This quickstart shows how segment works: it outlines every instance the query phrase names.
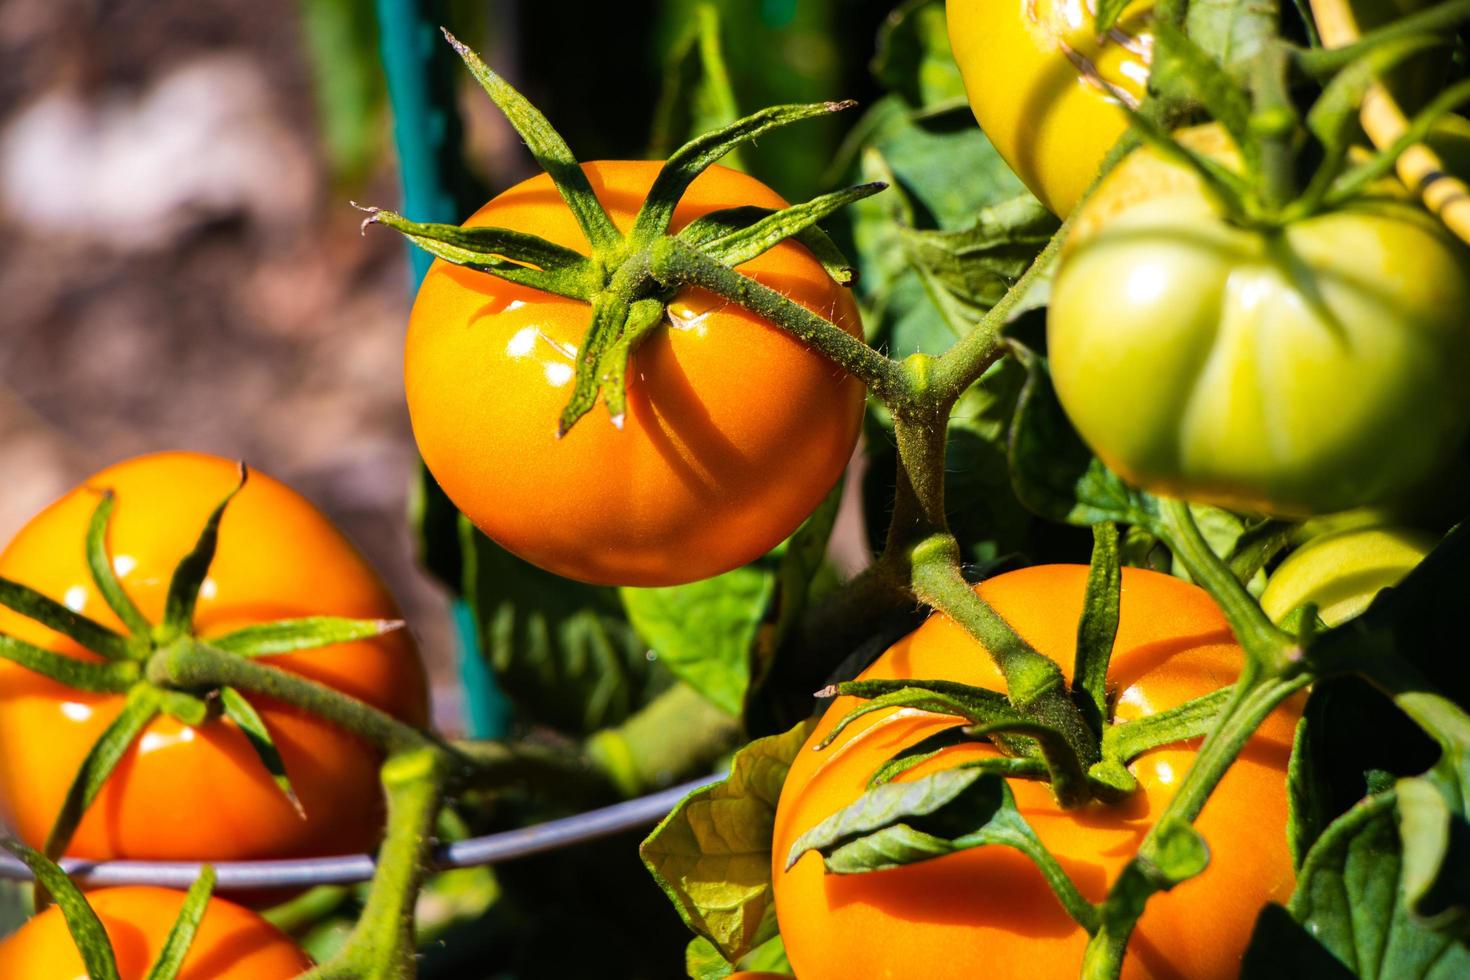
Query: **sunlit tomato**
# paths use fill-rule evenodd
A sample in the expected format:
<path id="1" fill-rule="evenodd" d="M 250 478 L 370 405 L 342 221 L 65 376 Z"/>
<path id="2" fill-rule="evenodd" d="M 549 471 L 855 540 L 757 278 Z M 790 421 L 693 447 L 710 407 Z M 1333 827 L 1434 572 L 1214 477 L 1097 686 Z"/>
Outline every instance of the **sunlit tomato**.
<path id="1" fill-rule="evenodd" d="M 291 707 L 251 695 L 275 742 L 307 815 L 301 820 L 272 780 L 240 730 L 223 718 L 193 729 L 165 716 L 153 721 L 116 769 L 78 828 L 68 854 L 91 859 L 127 858 L 224 860 L 353 852 L 373 847 L 382 822 L 376 754 L 355 737 Z M 111 627 L 124 629 L 93 586 L 85 560 L 84 535 L 101 490 L 111 488 L 117 496 L 108 540 L 118 578 L 145 618 L 158 623 L 174 566 L 192 547 L 208 515 L 238 480 L 235 462 L 197 454 L 173 453 L 141 457 L 103 470 L 53 504 L 24 527 L 0 556 L 0 576 L 21 582 Z M 397 619 L 398 608 L 362 557 L 317 509 L 291 489 L 261 472 L 254 472 L 222 518 L 217 555 L 201 590 L 195 622 L 199 635 L 219 634 L 246 624 L 312 615 Z M 81 693 L 0 660 L 0 814 L 33 846 L 42 843 L 85 754 L 122 707 L 122 696 Z M 426 722 L 426 681 L 418 653 L 406 632 L 270 658 L 271 665 L 324 682 L 415 724 Z M 0 631 L 58 652 L 86 656 L 74 643 L 8 610 L 0 609 Z"/>
<path id="2" fill-rule="evenodd" d="M 1111 469 L 1148 490 L 1236 509 L 1299 517 L 1377 503 L 1413 487 L 1452 453 L 1470 424 L 1470 254 L 1429 215 L 1384 187 L 1381 194 L 1268 231 L 1227 222 L 1192 172 L 1146 148 L 1115 169 L 1079 213 L 1058 267 L 1048 315 L 1048 346 L 1057 394 L 1082 437 Z M 1197 146 L 1226 160 L 1232 156 L 1221 130 L 1206 126 L 1185 136 Z"/>
<path id="3" fill-rule="evenodd" d="M 1145 93 L 1153 41 L 1148 27 L 1153 3 L 1130 2 L 1109 32 L 1099 37 L 1094 30 L 1095 4 L 1084 0 L 947 0 L 948 35 L 976 120 L 1004 159 L 1050 210 L 1064 216 L 1071 211 L 1096 176 L 1103 159 L 1129 126 L 1119 101 L 1137 106 Z"/>
<path id="4" fill-rule="evenodd" d="M 1309 601 L 1318 607 L 1318 616 L 1329 626 L 1335 626 L 1363 612 L 1380 590 L 1397 584 L 1429 553 L 1436 541 L 1434 535 L 1417 529 L 1383 526 L 1350 528 L 1313 538 L 1288 556 L 1270 576 L 1260 598 L 1263 610 L 1277 622 Z"/>
<path id="5" fill-rule="evenodd" d="M 255 913 L 217 897 L 208 904 L 177 980 L 287 980 L 311 968 L 311 960 L 283 933 Z M 184 892 L 148 887 L 118 887 L 91 892 L 87 896 L 113 946 L 121 980 L 142 980 L 162 949 L 184 902 Z M 6 980 L 70 980 L 85 977 L 84 964 L 59 908 L 53 906 L 0 943 L 0 965 Z"/>
<path id="6" fill-rule="evenodd" d="M 858 798 L 875 769 L 901 749 L 957 723 L 953 718 L 893 708 L 860 718 L 826 750 L 813 749 L 859 700 L 841 697 L 830 707 L 790 769 L 779 803 L 774 835 L 775 898 L 783 942 L 795 972 L 803 980 L 834 978 L 1044 978 L 1076 976 L 1087 934 L 1068 917 L 1030 861 L 1009 847 L 988 846 L 892 870 L 847 876 L 825 875 L 820 856 L 808 852 L 789 873 L 783 867 L 795 838 Z M 1294 879 L 1286 837 L 1286 769 L 1298 706 L 1294 704 L 1271 715 L 1218 786 L 1196 825 L 1208 843 L 1212 860 L 1204 874 L 1152 899 L 1131 940 L 1124 977 L 1188 977 L 1195 980 L 1234 977 L 1262 903 L 1288 899 Z M 1119 629 L 1109 672 L 1118 721 L 1132 720 L 1169 708 L 1233 682 L 1243 657 L 1214 601 L 1198 588 L 1159 573 L 1124 568 Z M 1195 756 L 1197 741 L 1150 751 L 1130 765 L 1140 789 L 1119 807 L 1093 803 L 1078 811 L 1062 811 L 1044 782 L 1010 780 L 1019 810 L 1088 898 L 1097 902 L 1142 840 Z M 977 590 L 1024 638 L 1071 673 L 1088 569 L 1071 565 L 1027 568 L 985 581 Z M 1002 676 L 975 641 L 952 621 L 938 614 L 887 651 L 863 677 L 947 679 L 1004 691 Z M 979 744 L 951 748 L 901 778 L 917 777 L 994 751 Z"/>
<path id="7" fill-rule="evenodd" d="M 674 584 L 712 576 L 754 559 L 780 542 L 810 513 L 837 481 L 856 443 L 864 388 L 825 359 L 763 320 L 706 292 L 686 291 L 671 304 L 667 321 L 638 348 L 629 367 L 628 411 L 620 430 L 600 406 L 557 440 L 557 421 L 572 391 L 575 354 L 589 325 L 589 305 L 506 283 L 482 273 L 436 261 L 419 291 L 409 328 L 405 361 L 406 391 L 415 437 L 430 470 L 453 502 L 493 539 L 523 558 L 562 576 L 601 583 L 649 586 Z M 805 248 L 788 241 L 740 267 L 741 271 L 859 336 L 861 328 L 855 304 Z M 525 231 L 585 252 L 589 246 L 548 177 L 541 174 L 499 195 L 466 222 Z M 716 166 L 694 181 L 674 214 L 674 230 L 711 211 L 745 205 L 780 208 L 785 202 L 751 177 Z M 590 181 L 617 226 L 626 231 L 659 169 L 653 162 L 601 162 L 584 165 Z"/>

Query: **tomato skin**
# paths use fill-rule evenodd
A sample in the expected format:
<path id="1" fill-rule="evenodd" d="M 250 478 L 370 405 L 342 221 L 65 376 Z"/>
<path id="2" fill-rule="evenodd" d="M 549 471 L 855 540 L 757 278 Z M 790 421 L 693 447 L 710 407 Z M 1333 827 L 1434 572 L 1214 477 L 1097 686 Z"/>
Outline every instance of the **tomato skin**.
<path id="1" fill-rule="evenodd" d="M 214 898 L 209 903 L 177 980 L 285 980 L 296 977 L 313 965 L 309 957 L 278 929 L 259 916 L 224 899 Z M 119 887 L 97 890 L 86 895 L 113 945 L 121 980 L 142 980 L 163 946 L 184 902 L 184 892 L 152 887 Z M 53 906 L 0 943 L 0 965 L 7 980 L 68 980 L 85 977 L 83 962 L 59 909 Z"/>
<path id="2" fill-rule="evenodd" d="M 1239 228 L 1223 220 L 1192 174 L 1149 149 L 1134 153 L 1115 170 L 1079 214 L 1058 269 L 1048 316 L 1048 346 L 1057 395 L 1080 434 L 1104 462 L 1129 481 L 1156 492 L 1235 509 L 1304 517 L 1378 503 L 1413 487 L 1452 452 L 1470 423 L 1470 391 L 1462 381 L 1470 370 L 1470 264 L 1463 249 L 1423 210 L 1387 195 L 1289 224 L 1276 233 Z M 1221 131 L 1205 127 L 1188 136 L 1203 150 L 1230 157 Z"/>
<path id="3" fill-rule="evenodd" d="M 559 440 L 555 428 L 572 390 L 573 354 L 587 331 L 591 307 L 438 261 L 428 272 L 413 309 L 406 345 L 405 382 L 411 420 L 422 457 L 451 500 L 483 531 L 513 553 L 558 575 L 595 583 L 646 586 L 678 584 L 719 574 L 762 555 L 792 532 L 836 483 L 849 459 L 860 427 L 864 390 L 859 382 L 769 323 L 708 293 L 685 290 L 670 306 L 677 327 L 658 329 L 635 351 L 628 372 L 628 407 L 622 430 L 612 425 L 601 403 Z M 854 301 L 804 248 L 787 241 L 739 269 L 860 337 L 862 327 Z M 547 176 L 539 175 L 497 196 L 466 223 L 527 231 L 585 253 L 589 246 Z M 674 213 L 674 231 L 704 213 L 740 204 L 779 208 L 786 202 L 754 179 L 716 165 L 695 180 Z M 654 162 L 596 162 L 583 167 L 618 228 L 627 230 L 658 170 Z"/>
<path id="4" fill-rule="evenodd" d="M 1318 615 L 1328 627 L 1337 626 L 1363 612 L 1381 589 L 1396 585 L 1431 551 L 1437 541 L 1434 535 L 1416 529 L 1381 525 L 1350 528 L 1315 537 L 1290 554 L 1272 573 L 1260 598 L 1262 609 L 1276 622 L 1309 601 L 1318 606 Z"/>
<path id="5" fill-rule="evenodd" d="M 829 749 L 813 749 L 858 700 L 840 697 L 828 710 L 790 770 L 778 806 L 773 845 L 775 897 L 783 941 L 796 975 L 804 980 L 846 977 L 1019 978 L 1076 976 L 1087 934 L 1067 916 L 1029 859 L 1005 847 L 984 847 L 897 869 L 850 876 L 824 875 L 819 855 L 805 854 L 789 873 L 783 868 L 796 837 L 858 797 L 875 769 L 900 749 L 955 723 L 951 718 L 878 712 L 857 720 Z M 1213 856 L 1204 874 L 1152 899 L 1130 943 L 1123 977 L 1234 978 L 1260 905 L 1289 898 L 1294 878 L 1287 846 L 1285 771 L 1299 705 L 1295 701 L 1270 716 L 1223 779 L 1196 824 Z M 1109 676 L 1121 721 L 1168 708 L 1227 684 L 1236 676 L 1243 655 L 1216 605 L 1201 589 L 1158 573 L 1124 567 L 1120 624 Z M 1130 765 L 1141 789 L 1119 808 L 1095 803 L 1078 812 L 1061 811 L 1046 784 L 1012 779 L 1018 808 L 1089 900 L 1100 900 L 1165 804 L 1198 749 L 1193 742 L 1152 751 Z M 1085 566 L 1055 565 L 1023 569 L 982 582 L 977 591 L 1031 643 L 1071 673 L 1087 574 Z M 993 663 L 958 625 L 938 614 L 887 651 L 863 676 L 867 678 L 944 678 L 1004 691 L 1004 682 Z M 954 747 L 902 777 L 913 778 L 992 751 L 984 745 Z"/>
<path id="6" fill-rule="evenodd" d="M 216 720 L 194 729 L 165 716 L 153 721 L 118 766 L 82 821 L 67 854 L 88 859 L 227 860 L 356 852 L 374 847 L 382 824 L 376 753 L 361 741 L 324 721 L 269 699 L 250 696 L 272 734 L 308 816 L 298 818 L 233 722 Z M 116 492 L 108 543 L 123 587 L 150 622 L 159 622 L 173 566 L 192 546 L 208 514 L 238 480 L 235 462 L 198 454 L 172 453 L 140 457 L 103 470 L 47 508 L 22 529 L 0 556 L 0 576 L 19 581 L 111 627 L 123 628 L 92 585 L 84 554 L 85 530 L 103 487 Z M 315 614 L 396 619 L 399 611 L 380 581 L 348 541 L 306 500 L 266 474 L 254 470 L 222 520 L 217 554 L 199 598 L 195 622 L 200 636 L 223 633 L 246 624 Z M 122 695 L 80 693 L 6 662 L 0 662 L 0 820 L 9 821 L 27 843 L 40 847 L 86 752 L 122 707 Z M 271 665 L 326 683 L 413 724 L 427 722 L 427 686 L 422 664 L 409 634 L 401 631 L 375 639 L 270 657 Z M 1 608 L 0 631 L 60 653 L 88 658 L 71 640 Z"/>
<path id="7" fill-rule="evenodd" d="M 1106 36 L 1095 36 L 1093 4 L 1078 0 L 947 0 L 948 35 L 976 120 L 1010 167 L 1050 210 L 1063 217 L 1071 212 L 1096 176 L 1105 155 L 1129 127 L 1119 99 L 1136 104 L 1143 98 L 1150 64 L 1152 2 L 1130 2 Z"/>

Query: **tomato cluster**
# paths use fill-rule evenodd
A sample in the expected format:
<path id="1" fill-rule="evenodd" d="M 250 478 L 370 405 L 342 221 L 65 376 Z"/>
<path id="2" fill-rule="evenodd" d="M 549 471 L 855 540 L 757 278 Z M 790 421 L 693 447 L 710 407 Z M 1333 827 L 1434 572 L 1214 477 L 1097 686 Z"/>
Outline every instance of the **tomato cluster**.
<path id="1" fill-rule="evenodd" d="M 1145 878 L 1111 971 L 1127 978 L 1237 976 L 1264 907 L 1291 902 L 1299 865 L 1288 781 L 1316 637 L 1360 614 L 1435 548 L 1433 534 L 1387 521 L 1382 510 L 1431 480 L 1470 432 L 1470 253 L 1382 167 L 1349 194 L 1328 170 L 1317 195 L 1275 202 L 1256 139 L 1273 140 L 1270 113 L 1167 133 L 1147 114 L 1135 120 L 1150 141 L 1097 175 L 1147 99 L 1157 54 L 1181 43 L 1147 0 L 1110 5 L 1104 30 L 1091 0 L 947 1 L 947 31 L 971 106 L 993 149 L 1065 227 L 1026 276 L 1051 270 L 1043 357 L 1005 412 L 1006 493 L 1033 505 L 1019 461 L 1022 408 L 1043 400 L 1056 429 L 1044 461 L 1068 522 L 1094 525 L 1094 565 L 1041 563 L 969 584 L 944 492 L 950 413 L 1013 348 L 999 339 L 1016 309 L 1000 305 L 949 352 L 894 361 L 868 347 L 850 273 L 811 217 L 831 201 L 793 207 L 763 183 L 712 160 L 769 128 L 760 114 L 679 150 L 668 162 L 576 162 L 538 113 L 451 38 L 549 171 L 503 191 L 458 227 L 372 214 L 435 254 L 409 318 L 403 378 L 414 437 L 431 475 L 467 521 L 518 559 L 593 586 L 670 587 L 713 578 L 759 560 L 790 539 L 844 476 L 872 395 L 901 462 L 889 541 L 856 588 L 816 608 L 885 627 L 920 601 L 936 611 L 859 673 L 852 645 L 794 682 L 782 670 L 832 639 L 800 617 L 826 592 L 819 545 L 758 568 L 760 599 L 694 591 L 713 647 L 725 604 L 747 606 L 736 678 L 719 692 L 755 726 L 780 716 L 784 682 L 807 711 L 807 674 L 834 678 L 833 699 L 794 756 L 732 766 L 747 796 L 689 819 L 676 853 L 687 876 L 654 871 L 690 923 L 723 916 L 720 976 L 777 977 L 736 967 L 778 924 L 782 949 L 800 978 L 1028 976 L 1101 975 L 1117 887 Z M 430 733 L 425 668 L 385 586 L 324 514 L 282 483 L 221 458 L 168 452 L 101 470 L 34 518 L 0 554 L 0 820 L 47 859 L 254 860 L 370 851 L 384 841 L 385 785 L 400 833 L 386 838 L 369 910 L 386 935 L 348 940 L 349 956 L 380 955 L 412 970 L 412 906 L 444 801 L 487 775 L 479 757 Z M 310 958 L 255 912 L 211 898 L 177 977 L 295 977 Z M 123 976 L 140 976 L 168 953 L 190 900 L 165 889 L 118 887 L 86 896 Z M 1045 855 L 950 826 L 917 804 L 888 825 L 863 807 L 924 791 L 930 776 L 982 770 Z M 72 895 L 0 943 L 0 975 L 41 980 L 86 969 Z M 596 754 L 551 739 L 572 764 L 537 745 L 514 771 L 589 774 Z M 543 647 L 563 610 L 518 624 L 508 602 L 482 625 L 492 640 L 521 628 Z M 966 232 L 912 240 L 962 265 L 1002 208 Z M 812 840 L 832 825 L 873 850 L 836 867 Z M 770 846 L 770 879 L 701 882 L 711 865 L 763 864 Z M 1213 68 L 1170 120 L 1217 99 L 1231 76 Z M 566 616 L 602 652 L 617 613 Z M 947 265 L 919 278 L 952 301 L 973 284 Z M 223 657 L 267 664 L 202 681 L 186 670 Z M 499 582 L 478 581 L 470 601 L 499 604 Z M 793 121 L 842 105 L 768 109 Z M 1189 579 L 1159 572 L 1161 544 Z M 1174 832 L 1174 866 L 1149 848 Z M 715 740 L 724 754 L 736 722 L 723 716 Z M 1145 532 L 1119 546 L 1118 523 Z M 882 187 L 848 188 L 852 203 Z"/>

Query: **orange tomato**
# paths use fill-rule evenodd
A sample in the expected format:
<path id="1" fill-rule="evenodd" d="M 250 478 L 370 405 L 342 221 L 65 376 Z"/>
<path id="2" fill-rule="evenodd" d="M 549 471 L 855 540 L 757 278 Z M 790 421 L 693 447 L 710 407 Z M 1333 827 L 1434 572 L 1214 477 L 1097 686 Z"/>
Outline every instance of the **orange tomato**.
<path id="1" fill-rule="evenodd" d="M 565 577 L 604 584 L 661 586 L 710 577 L 755 559 L 789 535 L 837 482 L 854 448 L 862 413 L 863 386 L 827 360 L 749 311 L 697 290 L 684 290 L 670 305 L 667 321 L 634 352 L 628 371 L 628 408 L 621 430 L 613 425 L 601 405 L 558 440 L 557 421 L 573 389 L 575 355 L 589 326 L 590 306 L 439 261 L 430 268 L 413 309 L 405 353 L 406 392 L 414 433 L 424 460 L 451 500 L 486 534 L 522 558 Z M 788 241 L 738 268 L 858 336 L 862 328 L 855 303 L 803 246 Z M 541 174 L 497 196 L 465 223 L 523 230 L 585 253 L 589 245 L 548 177 Z M 786 202 L 753 178 L 716 165 L 694 181 L 674 213 L 673 231 L 711 211 L 741 205 L 783 208 Z M 616 225 L 627 231 L 661 164 L 651 162 L 595 162 L 583 167 Z"/>
<path id="2" fill-rule="evenodd" d="M 820 856 L 808 852 L 789 873 L 783 867 L 796 837 L 856 799 L 875 768 L 914 741 L 956 724 L 952 717 L 889 710 L 862 717 L 825 751 L 811 750 L 858 701 L 841 697 L 831 706 L 791 768 L 780 799 L 774 834 L 774 887 L 781 934 L 794 971 L 803 980 L 860 976 L 872 978 L 1066 977 L 1078 974 L 1087 935 L 1063 910 L 1032 863 L 1015 850 L 992 845 L 892 870 L 848 876 L 825 875 Z M 1294 880 L 1285 832 L 1287 816 L 1285 773 L 1298 707 L 1294 702 L 1271 715 L 1217 788 L 1196 825 L 1212 851 L 1211 865 L 1202 875 L 1152 899 L 1131 940 L 1124 977 L 1234 978 L 1260 906 L 1289 898 Z M 1135 719 L 1182 703 L 1234 681 L 1243 656 L 1217 607 L 1204 591 L 1163 574 L 1124 568 L 1119 630 L 1109 672 L 1119 720 Z M 1076 811 L 1061 811 L 1045 783 L 1011 780 L 1019 810 L 1089 900 L 1100 900 L 1167 801 L 1196 753 L 1197 742 L 1151 750 L 1130 766 L 1141 788 L 1119 807 L 1095 803 Z M 977 590 L 1022 636 L 1070 673 L 1088 569 L 1081 566 L 1042 566 L 1005 574 L 981 584 Z M 1003 679 L 989 658 L 955 622 L 937 615 L 887 651 L 863 676 L 867 678 L 942 678 L 1004 691 Z M 952 748 L 901 778 L 914 778 L 994 750 L 979 744 Z"/>
<path id="3" fill-rule="evenodd" d="M 312 966 L 311 960 L 287 936 L 258 915 L 228 901 L 216 897 L 209 902 L 177 980 L 283 980 L 297 976 Z M 183 892 L 151 887 L 117 887 L 90 892 L 87 897 L 112 942 L 121 980 L 142 980 L 164 944 L 186 897 Z M 85 976 L 83 962 L 59 908 L 53 906 L 0 943 L 0 965 L 7 980 L 56 980 Z"/>
<path id="4" fill-rule="evenodd" d="M 94 860 L 118 858 L 222 860 L 334 854 L 373 847 L 382 826 L 377 754 L 354 736 L 289 706 L 250 695 L 274 739 L 307 815 L 302 820 L 283 796 L 237 726 L 221 718 L 193 728 L 165 716 L 153 720 L 117 767 L 78 828 L 68 854 Z M 47 508 L 22 529 L 0 556 L 0 576 L 21 582 L 119 631 L 125 630 L 94 587 L 85 560 L 85 531 L 104 487 L 117 494 L 109 532 L 110 552 L 122 586 L 149 622 L 160 622 L 172 569 L 193 544 L 208 515 L 238 480 L 235 462 L 200 454 L 171 453 L 140 457 L 103 470 Z M 319 511 L 292 489 L 260 472 L 253 472 L 222 518 L 217 554 L 200 593 L 194 625 L 204 638 L 257 622 L 316 615 L 392 619 L 400 615 L 388 592 L 355 549 Z M 0 815 L 31 845 L 41 845 L 85 754 L 122 707 L 121 695 L 83 693 L 0 660 Z M 270 657 L 270 664 L 329 685 L 415 724 L 427 721 L 426 678 L 416 650 L 406 631 L 373 639 Z M 0 607 L 0 631 L 68 656 L 92 657 L 70 640 Z"/>

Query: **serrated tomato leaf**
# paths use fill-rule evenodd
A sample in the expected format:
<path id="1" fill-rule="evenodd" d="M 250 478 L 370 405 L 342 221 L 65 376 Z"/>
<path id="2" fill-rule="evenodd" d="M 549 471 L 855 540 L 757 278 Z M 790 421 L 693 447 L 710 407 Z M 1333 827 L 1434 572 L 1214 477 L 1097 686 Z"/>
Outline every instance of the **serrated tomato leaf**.
<path id="1" fill-rule="evenodd" d="M 776 807 L 789 766 L 810 733 L 813 724 L 807 720 L 785 733 L 753 741 L 735 755 L 730 774 L 724 781 L 691 792 L 640 846 L 641 859 L 691 930 L 710 941 L 729 963 L 735 962 L 767 939 L 774 926 L 771 875 L 771 849 Z"/>

